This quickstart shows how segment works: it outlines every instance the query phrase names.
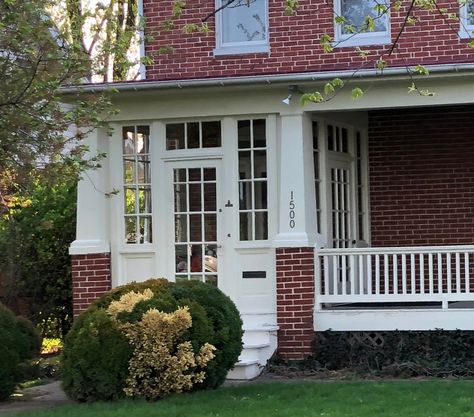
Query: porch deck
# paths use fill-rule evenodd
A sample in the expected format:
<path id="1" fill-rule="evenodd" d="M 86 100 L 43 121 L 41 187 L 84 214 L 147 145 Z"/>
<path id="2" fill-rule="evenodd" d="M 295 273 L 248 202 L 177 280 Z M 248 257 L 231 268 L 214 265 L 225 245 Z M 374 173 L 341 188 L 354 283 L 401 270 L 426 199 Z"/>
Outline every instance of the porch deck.
<path id="1" fill-rule="evenodd" d="M 314 320 L 315 330 L 320 331 L 328 329 L 354 331 L 377 330 L 427 330 L 440 328 L 452 330 L 457 329 L 474 330 L 474 245 L 461 246 L 370 248 L 316 249 L 316 300 Z"/>

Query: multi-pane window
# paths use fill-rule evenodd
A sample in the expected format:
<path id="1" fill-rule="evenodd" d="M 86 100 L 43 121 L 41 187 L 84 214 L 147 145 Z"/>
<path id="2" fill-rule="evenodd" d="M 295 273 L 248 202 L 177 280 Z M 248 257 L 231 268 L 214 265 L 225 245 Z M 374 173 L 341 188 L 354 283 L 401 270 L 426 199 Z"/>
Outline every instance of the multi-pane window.
<path id="1" fill-rule="evenodd" d="M 194 122 L 172 123 L 166 125 L 166 150 L 189 149 L 221 147 L 221 121 L 204 121 L 202 122 Z"/>
<path id="2" fill-rule="evenodd" d="M 459 33 L 462 38 L 472 38 L 474 33 L 474 0 L 469 0 L 467 1 L 462 1 L 460 11 L 460 31 Z"/>
<path id="3" fill-rule="evenodd" d="M 149 126 L 128 126 L 123 128 L 123 184 L 124 206 L 125 236 L 125 242 L 129 244 L 137 244 L 152 243 L 152 211 L 151 188 L 151 174 L 149 144 Z"/>
<path id="4" fill-rule="evenodd" d="M 217 285 L 217 182 L 216 167 L 177 168 L 173 170 L 175 250 L 175 272 L 176 281 L 187 280 L 199 280 Z"/>
<path id="5" fill-rule="evenodd" d="M 257 52 L 266 52 L 268 49 L 268 30 L 267 25 L 268 19 L 267 0 L 235 0 L 231 2 L 227 0 L 217 0 L 216 6 L 219 11 L 217 15 L 217 47 L 214 54 Z"/>
<path id="6" fill-rule="evenodd" d="M 366 240 L 367 238 L 365 235 L 365 222 L 366 214 L 365 209 L 364 196 L 366 192 L 365 188 L 365 184 L 363 174 L 363 161 L 364 163 L 363 154 L 363 145 L 361 136 L 361 132 L 356 132 L 356 170 L 357 188 L 356 192 L 357 196 L 357 219 L 358 223 L 357 232 L 357 240 L 362 241 Z"/>
<path id="7" fill-rule="evenodd" d="M 349 153 L 348 142 L 348 131 L 345 127 L 334 126 L 329 124 L 327 127 L 327 138 L 328 150 L 338 152 L 345 153 Z"/>
<path id="8" fill-rule="evenodd" d="M 389 7 L 388 2 L 377 0 L 335 0 L 334 4 L 335 10 L 335 40 L 337 46 L 347 46 L 391 43 L 390 34 Z"/>
<path id="9" fill-rule="evenodd" d="M 255 119 L 253 120 L 242 120 L 238 122 L 238 145 L 239 193 L 239 211 L 240 241 L 264 240 L 268 239 L 268 213 L 267 190 L 267 152 L 266 123 L 265 119 Z"/>
<path id="10" fill-rule="evenodd" d="M 321 234 L 321 186 L 320 163 L 320 152 L 318 134 L 318 126 L 317 122 L 313 122 L 312 126 L 313 138 L 313 156 L 314 170 L 315 186 L 316 208 L 317 231 Z"/>

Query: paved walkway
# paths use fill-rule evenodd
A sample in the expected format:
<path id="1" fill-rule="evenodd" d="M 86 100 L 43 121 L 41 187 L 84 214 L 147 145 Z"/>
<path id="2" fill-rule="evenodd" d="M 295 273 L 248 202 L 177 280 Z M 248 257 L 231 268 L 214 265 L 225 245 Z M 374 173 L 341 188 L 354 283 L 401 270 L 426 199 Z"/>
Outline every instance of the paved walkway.
<path id="1" fill-rule="evenodd" d="M 22 390 L 20 394 L 16 395 L 13 400 L 5 403 L 0 403 L 0 416 L 7 416 L 20 411 L 46 409 L 56 407 L 64 404 L 73 403 L 67 397 L 61 388 L 61 381 L 55 381 L 47 384 Z"/>

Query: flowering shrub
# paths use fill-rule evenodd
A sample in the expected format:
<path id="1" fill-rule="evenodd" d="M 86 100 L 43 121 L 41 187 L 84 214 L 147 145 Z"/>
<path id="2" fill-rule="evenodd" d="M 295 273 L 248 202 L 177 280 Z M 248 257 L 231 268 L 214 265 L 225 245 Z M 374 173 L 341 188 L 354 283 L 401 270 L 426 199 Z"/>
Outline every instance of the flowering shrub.
<path id="1" fill-rule="evenodd" d="M 62 372 L 64 389 L 71 398 L 81 401 L 110 400 L 125 396 L 156 399 L 173 392 L 180 392 L 193 389 L 215 388 L 223 382 L 228 371 L 236 362 L 242 347 L 242 324 L 238 311 L 230 299 L 214 286 L 198 282 L 174 283 L 161 279 L 126 285 L 115 289 L 106 294 L 77 319 L 65 341 Z"/>

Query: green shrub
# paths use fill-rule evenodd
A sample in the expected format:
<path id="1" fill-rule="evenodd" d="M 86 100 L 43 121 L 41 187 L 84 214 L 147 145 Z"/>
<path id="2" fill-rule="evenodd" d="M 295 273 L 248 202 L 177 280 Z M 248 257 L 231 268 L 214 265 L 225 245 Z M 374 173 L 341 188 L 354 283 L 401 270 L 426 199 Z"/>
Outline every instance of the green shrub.
<path id="1" fill-rule="evenodd" d="M 16 317 L 11 311 L 0 303 L 0 395 L 0 400 L 8 399 L 21 377 L 21 372 L 19 367 L 22 362 L 33 357 L 39 351 L 40 339 L 38 334 L 32 324 L 25 319 Z"/>
<path id="2" fill-rule="evenodd" d="M 223 382 L 229 369 L 233 367 L 242 349 L 242 323 L 238 311 L 232 301 L 213 285 L 193 281 L 189 282 L 172 283 L 162 279 L 155 279 L 140 283 L 133 283 L 113 289 L 96 302 L 77 319 L 65 340 L 62 372 L 65 391 L 72 398 L 80 401 L 109 400 L 124 396 L 124 390 L 133 349 L 118 328 L 140 322 L 144 314 L 152 308 L 167 313 L 175 312 L 178 308 L 188 306 L 192 321 L 192 326 L 184 331 L 180 337 L 178 343 L 190 342 L 194 354 L 198 354 L 201 347 L 208 343 L 215 346 L 214 357 L 203 370 L 205 374 L 204 380 L 194 385 L 194 389 L 215 388 Z M 116 322 L 106 311 L 112 302 L 133 291 L 142 293 L 149 288 L 153 294 L 152 298 L 139 300 L 130 311 L 121 311 L 116 314 Z M 108 360 L 108 366 L 104 367 L 104 360 Z"/>
<path id="3" fill-rule="evenodd" d="M 84 313 L 76 319 L 71 330 L 66 337 L 63 352 L 61 373 L 64 391 L 72 398 L 79 401 L 113 400 L 122 396 L 126 378 L 128 374 L 128 363 L 131 357 L 132 349 L 125 337 L 105 310 L 95 309 Z"/>

